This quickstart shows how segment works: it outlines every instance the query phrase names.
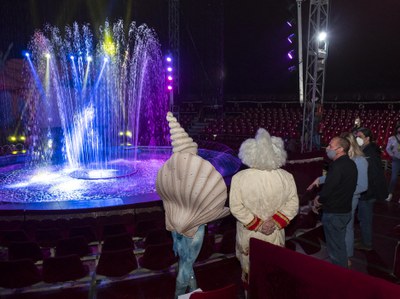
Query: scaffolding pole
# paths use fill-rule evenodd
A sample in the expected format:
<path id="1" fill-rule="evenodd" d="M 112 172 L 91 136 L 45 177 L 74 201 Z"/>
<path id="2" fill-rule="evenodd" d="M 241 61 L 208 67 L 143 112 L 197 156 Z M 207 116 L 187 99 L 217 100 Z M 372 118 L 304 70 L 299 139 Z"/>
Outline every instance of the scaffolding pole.
<path id="1" fill-rule="evenodd" d="M 311 152 L 314 148 L 314 144 L 317 148 L 320 146 L 319 141 L 318 127 L 320 119 L 320 115 L 316 120 L 315 115 L 317 102 L 323 106 L 325 83 L 326 65 L 328 54 L 328 26 L 329 4 L 329 0 L 311 0 L 309 10 L 308 36 L 307 49 L 306 82 L 305 80 L 305 94 L 303 112 L 303 124 L 301 141 L 302 147 L 302 152 Z M 322 37 L 325 33 L 325 38 Z"/>

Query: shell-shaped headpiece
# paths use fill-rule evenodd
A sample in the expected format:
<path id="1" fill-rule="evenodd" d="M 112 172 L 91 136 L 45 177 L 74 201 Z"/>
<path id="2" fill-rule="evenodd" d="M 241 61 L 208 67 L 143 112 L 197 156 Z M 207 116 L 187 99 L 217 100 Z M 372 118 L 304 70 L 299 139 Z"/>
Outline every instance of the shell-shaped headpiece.
<path id="1" fill-rule="evenodd" d="M 227 196 L 227 189 L 222 176 L 214 167 L 211 163 L 196 155 L 186 152 L 185 153 L 177 152 L 165 163 L 158 173 L 156 185 L 157 192 L 163 201 L 166 217 L 166 228 L 170 231 L 175 231 L 188 237 L 193 237 L 197 231 L 199 226 L 217 219 L 224 217 L 229 214 L 229 209 L 224 206 Z"/>
<path id="2" fill-rule="evenodd" d="M 197 154 L 198 145 L 189 136 L 181 126 L 177 120 L 170 111 L 169 113 L 168 111 L 166 119 L 169 123 L 170 132 L 172 143 L 173 151 L 174 153 L 179 152 L 188 152 L 193 154 Z"/>
<path id="3" fill-rule="evenodd" d="M 170 159 L 166 161 L 158 173 L 156 184 L 157 192 L 163 201 L 166 217 L 166 226 L 167 230 L 177 232 L 188 237 L 193 237 L 201 225 L 223 217 L 229 214 L 229 209 L 225 207 L 225 202 L 227 198 L 227 188 L 222 176 L 214 167 L 210 162 L 197 155 L 197 145 L 188 135 L 178 122 L 171 112 L 167 112 L 167 119 L 169 124 L 173 149 L 173 154 Z"/>

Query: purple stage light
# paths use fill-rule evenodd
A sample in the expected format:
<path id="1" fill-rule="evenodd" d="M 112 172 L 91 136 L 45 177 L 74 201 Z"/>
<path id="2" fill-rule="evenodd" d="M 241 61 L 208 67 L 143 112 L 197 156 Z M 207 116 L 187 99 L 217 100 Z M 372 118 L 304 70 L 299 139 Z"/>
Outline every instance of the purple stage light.
<path id="1" fill-rule="evenodd" d="M 169 75 L 167 78 L 170 82 L 171 81 L 173 80 L 172 76 Z"/>
<path id="2" fill-rule="evenodd" d="M 295 36 L 293 33 L 289 35 L 287 39 L 289 43 L 291 43 L 292 45 L 293 41 L 293 40 Z"/>
<path id="3" fill-rule="evenodd" d="M 171 85 L 168 85 L 167 88 L 169 91 L 173 91 L 171 90 L 173 89 Z"/>
<path id="4" fill-rule="evenodd" d="M 167 57 L 166 60 L 167 62 L 171 62 L 172 60 L 172 58 L 171 57 Z"/>
<path id="5" fill-rule="evenodd" d="M 172 72 L 172 67 L 168 67 L 167 70 L 168 72 Z"/>
<path id="6" fill-rule="evenodd" d="M 293 27 L 292 23 L 289 21 L 286 22 L 286 23 L 289 27 Z"/>

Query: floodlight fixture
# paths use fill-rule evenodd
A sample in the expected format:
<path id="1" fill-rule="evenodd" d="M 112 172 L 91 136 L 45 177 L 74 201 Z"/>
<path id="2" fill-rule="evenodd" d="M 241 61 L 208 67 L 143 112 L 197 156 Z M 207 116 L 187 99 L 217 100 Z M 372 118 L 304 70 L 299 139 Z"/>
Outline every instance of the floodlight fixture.
<path id="1" fill-rule="evenodd" d="M 327 37 L 327 33 L 324 31 L 323 31 L 319 33 L 318 36 L 318 40 L 321 41 L 325 41 Z"/>

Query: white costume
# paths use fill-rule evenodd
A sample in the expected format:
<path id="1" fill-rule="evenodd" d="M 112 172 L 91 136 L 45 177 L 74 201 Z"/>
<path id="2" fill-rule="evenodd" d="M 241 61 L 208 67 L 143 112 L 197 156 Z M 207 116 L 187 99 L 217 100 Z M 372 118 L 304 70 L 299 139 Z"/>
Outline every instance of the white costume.
<path id="1" fill-rule="evenodd" d="M 299 202 L 295 182 L 292 175 L 286 171 L 279 168 L 285 163 L 286 157 L 286 153 L 283 148 L 283 142 L 280 138 L 272 137 L 263 129 L 259 129 L 255 139 L 248 139 L 241 145 L 239 156 L 244 164 L 252 168 L 238 172 L 232 179 L 230 194 L 230 205 L 231 213 L 237 218 L 236 254 L 240 262 L 245 276 L 249 273 L 249 239 L 252 237 L 269 242 L 276 245 L 284 246 L 285 242 L 285 238 L 284 227 L 298 214 Z M 267 235 L 261 231 L 263 223 L 272 219 L 275 224 L 275 230 L 271 233 Z"/>

